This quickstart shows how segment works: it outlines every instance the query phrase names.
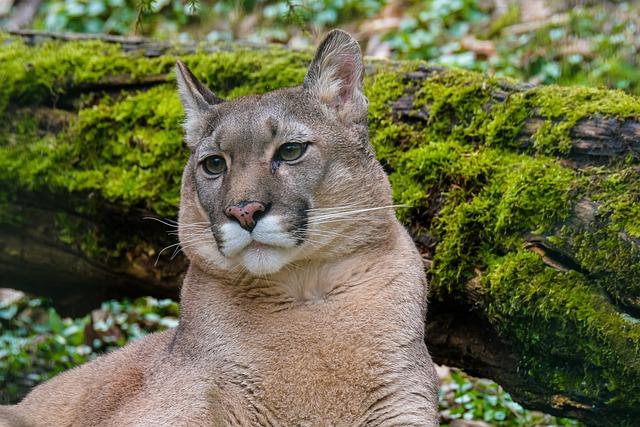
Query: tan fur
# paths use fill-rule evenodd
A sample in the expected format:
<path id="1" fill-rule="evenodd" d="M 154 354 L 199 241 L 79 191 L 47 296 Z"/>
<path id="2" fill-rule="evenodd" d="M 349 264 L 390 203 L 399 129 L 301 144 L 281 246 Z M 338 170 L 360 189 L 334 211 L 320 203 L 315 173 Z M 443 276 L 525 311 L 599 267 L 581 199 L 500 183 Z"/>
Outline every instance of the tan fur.
<path id="1" fill-rule="evenodd" d="M 335 30 L 321 46 L 303 86 L 223 103 L 201 86 L 183 65 L 179 65 L 178 79 L 187 115 L 186 138 L 193 155 L 184 171 L 180 212 L 180 238 L 191 263 L 183 285 L 180 326 L 148 337 L 56 377 L 33 390 L 18 406 L 0 408 L 0 425 L 33 426 L 150 426 L 271 425 L 275 426 L 438 425 L 437 400 L 438 381 L 424 342 L 424 318 L 426 314 L 426 284 L 422 263 L 412 241 L 393 214 L 389 184 L 378 162 L 373 158 L 366 131 L 366 100 L 362 94 L 362 67 L 358 45 L 348 34 Z M 273 252 L 249 245 L 238 254 L 224 255 L 226 227 L 231 227 L 222 209 L 241 200 L 258 200 L 269 206 L 268 215 L 256 223 L 272 224 L 264 236 L 275 236 Z M 281 164 L 269 163 L 280 143 L 305 137 L 311 141 L 301 161 Z M 198 159 L 207 155 L 208 149 L 225 156 L 229 168 L 221 178 L 204 177 Z M 187 244 L 197 223 L 212 224 L 195 243 Z M 286 242 L 291 228 L 304 237 L 293 247 Z M 362 209 L 346 217 L 338 212 Z M 242 257 L 255 250 L 254 258 Z"/>

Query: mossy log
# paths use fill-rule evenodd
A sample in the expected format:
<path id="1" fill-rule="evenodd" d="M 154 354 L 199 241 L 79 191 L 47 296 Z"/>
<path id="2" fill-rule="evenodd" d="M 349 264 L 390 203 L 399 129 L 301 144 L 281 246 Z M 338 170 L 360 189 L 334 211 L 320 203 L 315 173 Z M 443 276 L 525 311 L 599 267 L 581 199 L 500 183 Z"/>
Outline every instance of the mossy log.
<path id="1" fill-rule="evenodd" d="M 367 61 L 366 91 L 370 101 L 371 140 L 390 177 L 397 203 L 411 206 L 398 211 L 424 256 L 431 286 L 426 340 L 435 360 L 497 381 L 525 406 L 584 420 L 591 425 L 637 425 L 640 404 L 640 100 L 623 92 L 581 87 L 533 86 L 465 71 L 434 68 L 420 62 Z M 178 57 L 188 64 L 197 76 L 220 95 L 229 98 L 301 83 L 311 53 L 240 45 L 175 47 L 136 40 L 54 40 L 51 36 L 3 34 L 0 43 L 0 284 L 54 297 L 63 309 L 83 311 L 105 298 L 141 295 L 176 296 L 187 261 L 179 254 L 159 250 L 176 242 L 168 224 L 176 215 L 181 170 L 188 154 L 180 130 L 182 110 L 173 85 L 172 67 Z"/>

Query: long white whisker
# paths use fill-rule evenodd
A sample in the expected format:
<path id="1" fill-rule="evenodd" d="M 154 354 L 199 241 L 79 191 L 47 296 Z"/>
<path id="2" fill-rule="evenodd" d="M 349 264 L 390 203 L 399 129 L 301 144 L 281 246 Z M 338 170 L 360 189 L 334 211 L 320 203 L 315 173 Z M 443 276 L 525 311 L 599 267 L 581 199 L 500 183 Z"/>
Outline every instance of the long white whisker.
<path id="1" fill-rule="evenodd" d="M 311 237 L 326 237 L 330 239 L 325 243 L 325 244 L 332 240 L 330 238 L 340 237 L 347 241 L 352 242 L 359 244 L 366 244 L 367 240 L 362 239 L 352 236 L 345 235 L 340 233 L 328 231 L 329 230 L 309 230 L 307 235 Z M 305 236 L 299 236 L 303 241 L 305 238 Z"/>
<path id="2" fill-rule="evenodd" d="M 364 219 L 363 218 L 355 217 L 348 217 L 346 218 L 339 218 L 331 219 L 316 221 L 310 221 L 309 220 L 308 225 L 320 225 L 332 223 L 349 221 L 350 222 L 354 222 L 360 220 Z"/>
<path id="3" fill-rule="evenodd" d="M 365 240 L 357 238 L 358 237 L 352 236 L 351 236 L 340 233 L 327 230 L 309 230 L 308 234 L 311 235 L 318 235 L 335 236 L 344 238 L 350 240 L 364 242 Z"/>
<path id="4" fill-rule="evenodd" d="M 168 226 L 173 227 L 183 226 L 196 225 L 207 225 L 211 223 L 209 222 L 201 222 L 187 223 L 183 223 L 170 219 L 166 218 L 148 217 L 144 217 L 141 219 L 146 220 L 151 220 L 156 221 Z"/>
<path id="5" fill-rule="evenodd" d="M 328 210 L 342 210 L 347 212 L 349 211 L 372 210 L 389 208 L 404 207 L 409 207 L 409 205 L 403 204 L 396 205 L 389 205 L 369 207 L 358 207 L 358 204 L 351 207 L 358 208 L 356 209 L 343 209 L 348 208 L 352 206 L 347 206 L 338 208 L 318 208 L 317 211 Z M 310 209 L 306 211 L 315 211 L 315 209 Z"/>
<path id="6" fill-rule="evenodd" d="M 209 228 L 213 226 L 209 224 L 185 224 L 183 225 L 179 225 L 178 228 L 181 229 L 204 228 Z"/>
<path id="7" fill-rule="evenodd" d="M 306 212 L 316 212 L 331 211 L 348 209 L 357 208 L 365 206 L 364 204 L 353 204 L 355 205 L 334 206 L 335 207 L 314 208 L 307 209 Z"/>
<path id="8" fill-rule="evenodd" d="M 151 220 L 156 221 L 168 226 L 172 227 L 176 227 L 178 223 L 176 221 L 168 219 L 162 219 L 154 217 L 144 217 L 141 219 L 146 220 Z"/>
<path id="9" fill-rule="evenodd" d="M 400 207 L 407 207 L 407 205 L 391 205 L 387 206 L 383 206 L 370 208 L 356 209 L 350 210 L 331 213 L 323 214 L 311 217 L 310 221 L 336 218 L 350 216 L 362 213 L 376 211 L 386 209 L 390 209 Z"/>
<path id="10" fill-rule="evenodd" d="M 180 246 L 177 249 L 173 254 L 170 260 L 173 260 L 180 252 L 184 251 L 184 249 L 194 246 L 203 242 L 206 242 L 210 240 L 207 238 L 202 238 L 202 239 L 195 241 L 190 242 L 188 245 Z"/>
<path id="11" fill-rule="evenodd" d="M 174 247 L 181 245 L 183 243 L 190 243 L 197 240 L 201 239 L 203 240 L 207 240 L 209 236 L 191 236 L 192 238 L 187 239 L 183 242 L 178 242 L 167 246 L 162 249 L 158 254 L 155 261 L 154 266 L 156 266 L 162 253 L 171 248 Z"/>
<path id="12" fill-rule="evenodd" d="M 205 227 L 199 226 L 197 227 L 193 227 L 184 229 L 183 232 L 196 233 L 201 233 L 212 230 L 212 226 Z M 178 235 L 180 234 L 180 230 L 176 230 L 174 231 L 169 231 L 168 234 L 173 235 Z"/>
<path id="13" fill-rule="evenodd" d="M 195 244 L 199 243 L 202 241 L 207 241 L 209 240 L 209 236 L 200 234 L 198 235 L 192 235 L 187 239 L 185 239 L 179 242 L 176 246 L 170 259 L 174 259 L 176 255 L 180 252 L 180 248 L 183 247 L 183 248 L 188 246 L 181 246 L 184 244 L 194 243 Z"/>

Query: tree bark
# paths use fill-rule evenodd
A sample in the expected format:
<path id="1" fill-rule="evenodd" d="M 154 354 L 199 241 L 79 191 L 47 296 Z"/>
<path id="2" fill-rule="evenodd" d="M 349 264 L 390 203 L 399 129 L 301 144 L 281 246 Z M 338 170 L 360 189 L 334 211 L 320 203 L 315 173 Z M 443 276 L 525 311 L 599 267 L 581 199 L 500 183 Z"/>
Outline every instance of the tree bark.
<path id="1" fill-rule="evenodd" d="M 423 255 L 432 287 L 425 339 L 435 361 L 496 380 L 525 406 L 599 425 L 632 425 L 640 414 L 640 184 L 638 164 L 640 153 L 640 101 L 622 92 L 583 88 L 536 87 L 463 71 L 434 68 L 418 62 L 366 62 L 372 143 L 390 176 L 397 201 L 413 206 L 399 212 Z M 137 39 L 76 40 L 78 36 L 23 33 L 0 36 L 0 56 L 7 59 L 0 76 L 4 83 L 0 91 L 0 285 L 49 296 L 65 313 L 82 314 L 106 299 L 147 295 L 177 298 L 187 260 L 170 245 L 177 242 L 170 232 L 176 216 L 180 173 L 188 150 L 179 144 L 181 111 L 172 83 L 172 65 L 179 56 L 221 96 L 236 96 L 300 83 L 309 54 L 247 45 L 174 46 Z"/>

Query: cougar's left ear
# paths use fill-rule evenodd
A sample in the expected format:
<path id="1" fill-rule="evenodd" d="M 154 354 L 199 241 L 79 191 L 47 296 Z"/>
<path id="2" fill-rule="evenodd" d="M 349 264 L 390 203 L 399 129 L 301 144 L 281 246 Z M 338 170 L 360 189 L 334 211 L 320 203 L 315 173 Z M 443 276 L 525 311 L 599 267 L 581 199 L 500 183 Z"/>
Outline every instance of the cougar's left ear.
<path id="1" fill-rule="evenodd" d="M 349 34 L 341 30 L 333 30 L 328 34 L 320 45 L 304 79 L 303 87 L 316 96 L 324 103 L 336 110 L 340 118 L 346 122 L 359 123 L 366 122 L 367 112 L 367 100 L 363 93 L 363 85 L 364 69 L 361 51 L 357 41 Z"/>
<path id="2" fill-rule="evenodd" d="M 186 119 L 184 123 L 185 130 L 188 136 L 193 130 L 201 114 L 208 110 L 214 105 L 222 102 L 222 100 L 216 96 L 198 80 L 183 62 L 177 60 L 176 67 L 176 75 L 178 90 L 185 112 Z"/>

